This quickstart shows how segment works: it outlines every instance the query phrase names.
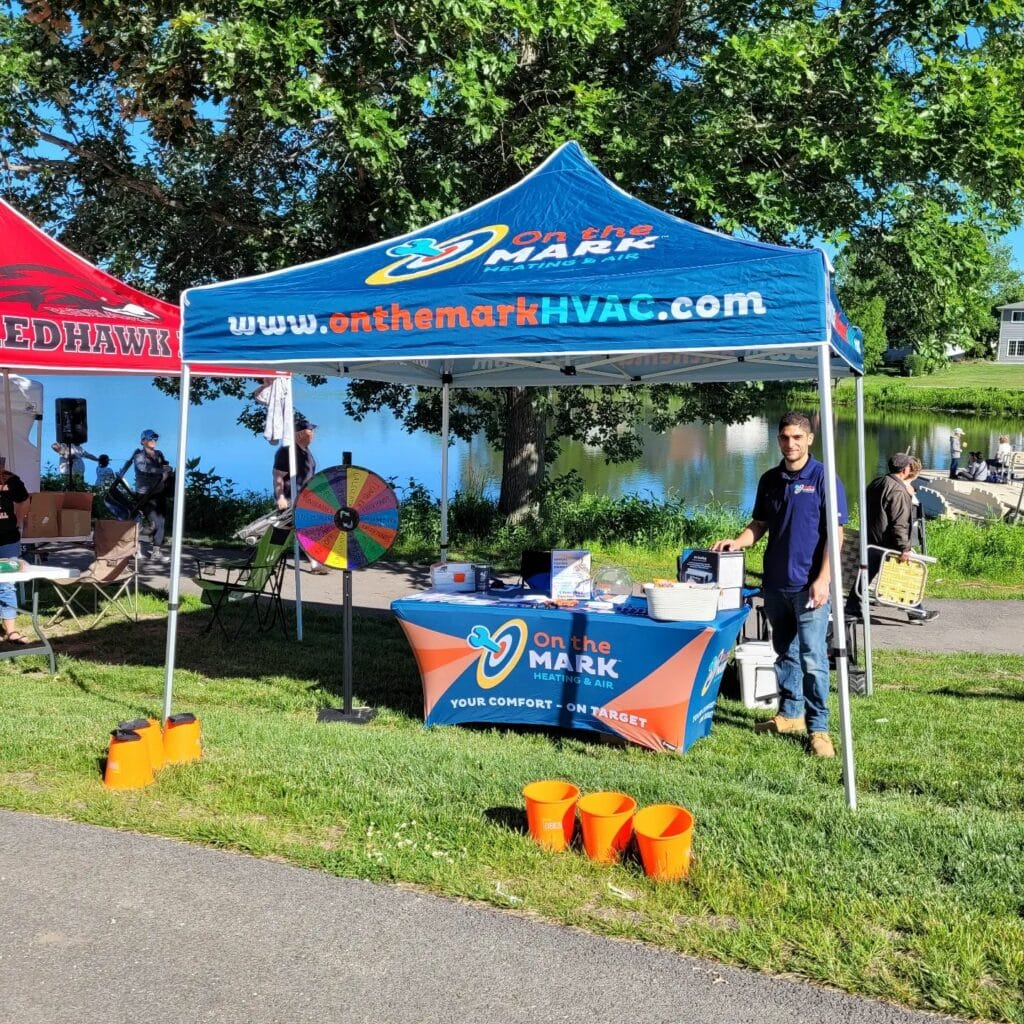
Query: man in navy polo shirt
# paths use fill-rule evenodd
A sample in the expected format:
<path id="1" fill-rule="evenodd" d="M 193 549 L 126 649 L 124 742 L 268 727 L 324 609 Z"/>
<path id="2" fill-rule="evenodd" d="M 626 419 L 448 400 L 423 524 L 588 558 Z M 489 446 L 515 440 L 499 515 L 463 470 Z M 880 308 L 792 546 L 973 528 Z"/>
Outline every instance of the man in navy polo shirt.
<path id="1" fill-rule="evenodd" d="M 828 728 L 829 665 L 826 641 L 830 601 L 830 569 L 827 545 L 826 484 L 825 468 L 809 451 L 814 438 L 809 419 L 801 413 L 789 412 L 780 420 L 778 438 L 783 460 L 760 478 L 751 521 L 736 539 L 716 541 L 712 550 L 730 551 L 751 547 L 767 532 L 768 540 L 764 558 L 763 589 L 765 613 L 771 627 L 780 697 L 779 714 L 754 726 L 758 733 L 809 733 L 810 753 L 821 758 L 836 756 Z M 837 479 L 838 517 L 840 526 L 847 521 L 847 505 L 842 483 Z"/>

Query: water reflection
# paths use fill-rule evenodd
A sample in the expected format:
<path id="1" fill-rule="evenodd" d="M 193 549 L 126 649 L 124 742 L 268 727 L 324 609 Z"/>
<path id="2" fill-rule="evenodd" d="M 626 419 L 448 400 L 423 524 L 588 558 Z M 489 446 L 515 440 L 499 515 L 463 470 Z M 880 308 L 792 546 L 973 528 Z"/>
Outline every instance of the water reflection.
<path id="1" fill-rule="evenodd" d="M 780 457 L 775 439 L 779 418 L 786 409 L 768 407 L 763 416 L 730 427 L 720 423 L 684 425 L 664 434 L 645 433 L 643 455 L 632 463 L 608 466 L 598 448 L 568 443 L 550 471 L 556 476 L 576 469 L 589 491 L 617 496 L 633 493 L 659 498 L 669 494 L 697 505 L 713 499 L 746 509 L 751 509 L 759 476 Z M 979 449 L 988 456 L 994 453 L 1000 434 L 1007 433 L 1014 448 L 1024 448 L 1024 423 L 1020 422 L 940 413 L 869 414 L 865 424 L 865 444 L 868 479 L 884 471 L 888 455 L 908 449 L 922 459 L 925 468 L 948 469 L 950 434 L 959 425 L 966 433 L 965 451 Z M 474 487 L 485 481 L 488 494 L 496 495 L 501 468 L 500 454 L 492 452 L 481 437 L 459 447 L 452 463 L 461 480 Z M 851 495 L 857 487 L 856 426 L 853 410 L 839 410 L 835 432 L 839 475 Z M 812 450 L 821 459 L 820 432 Z"/>

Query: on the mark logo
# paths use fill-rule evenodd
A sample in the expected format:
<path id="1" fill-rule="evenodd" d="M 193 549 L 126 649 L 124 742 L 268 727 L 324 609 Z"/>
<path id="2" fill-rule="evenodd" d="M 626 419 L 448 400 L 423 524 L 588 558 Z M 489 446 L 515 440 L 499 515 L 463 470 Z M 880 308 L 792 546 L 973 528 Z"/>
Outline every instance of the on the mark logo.
<path id="1" fill-rule="evenodd" d="M 485 626 L 477 625 L 472 628 L 466 639 L 470 647 L 480 651 L 476 674 L 477 684 L 483 689 L 490 689 L 501 683 L 514 669 L 522 657 L 526 647 L 528 633 L 526 623 L 521 619 L 512 619 L 501 624 L 493 633 Z"/>
<path id="2" fill-rule="evenodd" d="M 723 673 L 730 656 L 729 651 L 723 649 L 709 666 L 707 672 L 703 685 L 700 692 L 701 697 L 706 696 L 711 686 L 716 680 Z"/>
<path id="3" fill-rule="evenodd" d="M 516 232 L 501 249 L 497 247 L 512 230 L 508 224 L 496 224 L 470 230 L 441 241 L 425 236 L 403 240 L 387 249 L 385 253 L 396 261 L 373 272 L 365 279 L 368 285 L 385 285 L 415 280 L 460 266 L 485 254 L 484 272 L 500 272 L 563 269 L 585 264 L 633 261 L 642 258 L 642 254 L 656 249 L 659 238 L 651 224 L 605 224 L 591 225 L 574 230 L 525 228 Z"/>
<path id="4" fill-rule="evenodd" d="M 398 258 L 394 262 L 376 271 L 366 278 L 367 285 L 383 285 L 413 280 L 432 275 L 463 264 L 479 256 L 490 249 L 505 237 L 509 230 L 508 225 L 498 224 L 475 229 L 442 241 L 427 237 L 408 239 L 386 250 L 387 255 Z"/>

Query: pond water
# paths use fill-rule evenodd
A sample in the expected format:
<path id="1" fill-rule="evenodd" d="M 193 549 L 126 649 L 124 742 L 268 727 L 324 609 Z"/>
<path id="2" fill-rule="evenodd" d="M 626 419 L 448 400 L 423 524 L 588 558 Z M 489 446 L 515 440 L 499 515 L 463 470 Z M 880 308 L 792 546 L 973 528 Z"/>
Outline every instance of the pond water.
<path id="1" fill-rule="evenodd" d="M 659 497 L 670 493 L 697 505 L 713 499 L 749 510 L 760 474 L 780 457 L 774 437 L 782 408 L 768 406 L 762 416 L 736 426 L 691 424 L 662 435 L 647 433 L 642 458 L 632 463 L 607 466 L 599 450 L 569 443 L 550 471 L 557 475 L 576 469 L 588 489 L 617 496 L 628 493 Z M 440 483 L 440 440 L 434 436 L 406 434 L 389 413 L 376 414 L 357 424 L 345 417 L 342 408 L 343 382 L 332 380 L 316 390 L 299 381 L 296 387 L 296 406 L 319 426 L 313 448 L 321 468 L 340 463 L 343 450 L 352 452 L 354 462 L 395 480 L 402 488 L 413 478 L 437 494 Z M 43 424 L 44 465 L 57 463 L 48 446 L 55 439 L 54 400 L 58 397 L 84 397 L 88 401 L 89 452 L 109 454 L 117 467 L 132 453 L 142 428 L 151 427 L 160 434 L 160 447 L 173 463 L 177 455 L 178 402 L 155 391 L 148 380 L 42 376 L 45 387 Z M 882 470 L 889 454 L 909 448 L 928 466 L 948 467 L 948 435 L 957 425 L 967 432 L 966 448 L 993 453 L 999 434 L 1008 433 L 1015 447 L 1024 447 L 1024 421 L 1005 421 L 939 413 L 870 414 L 865 428 L 869 478 Z M 201 468 L 231 479 L 240 490 L 270 491 L 273 447 L 236 425 L 242 402 L 223 399 L 190 411 L 189 455 L 200 459 Z M 479 438 L 453 447 L 450 460 L 452 490 L 461 486 L 497 495 L 502 458 Z M 838 410 L 836 438 L 840 476 L 850 493 L 856 488 L 856 435 L 852 410 Z M 88 479 L 92 479 L 95 463 L 87 463 Z M 820 434 L 814 451 L 820 458 Z"/>
<path id="2" fill-rule="evenodd" d="M 784 407 L 767 407 L 764 415 L 738 425 L 696 424 L 681 426 L 665 434 L 645 433 L 643 455 L 635 463 L 606 465 L 600 450 L 577 444 L 568 445 L 551 469 L 555 475 L 575 470 L 582 476 L 587 490 L 616 496 L 628 493 L 659 497 L 669 493 L 697 505 L 712 499 L 745 509 L 751 509 L 759 476 L 780 457 L 775 435 Z M 1014 447 L 1024 447 L 1024 422 L 936 413 L 893 414 L 882 416 L 875 413 L 865 419 L 865 442 L 868 479 L 884 471 L 886 460 L 892 453 L 909 449 L 921 459 L 925 467 L 949 468 L 949 435 L 954 427 L 961 427 L 966 433 L 965 451 L 978 449 L 991 456 L 1002 433 L 1008 433 Z M 835 437 L 840 478 L 851 495 L 857 487 L 856 426 L 853 410 L 839 409 Z M 501 460 L 481 439 L 459 451 L 457 459 L 461 480 L 500 480 Z M 821 458 L 820 431 L 813 448 L 816 457 Z"/>

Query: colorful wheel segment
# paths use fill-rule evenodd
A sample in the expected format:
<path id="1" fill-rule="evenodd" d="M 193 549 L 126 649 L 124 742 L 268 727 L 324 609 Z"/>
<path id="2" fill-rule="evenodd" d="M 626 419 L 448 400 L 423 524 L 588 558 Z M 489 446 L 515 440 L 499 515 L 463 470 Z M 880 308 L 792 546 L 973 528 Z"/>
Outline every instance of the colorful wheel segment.
<path id="1" fill-rule="evenodd" d="M 394 492 L 384 480 L 372 471 L 356 466 L 335 466 L 315 474 L 298 495 L 295 510 L 295 529 L 300 545 L 312 559 L 330 567 L 349 570 L 361 568 L 379 559 L 394 542 L 398 528 L 398 501 Z"/>

